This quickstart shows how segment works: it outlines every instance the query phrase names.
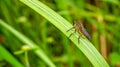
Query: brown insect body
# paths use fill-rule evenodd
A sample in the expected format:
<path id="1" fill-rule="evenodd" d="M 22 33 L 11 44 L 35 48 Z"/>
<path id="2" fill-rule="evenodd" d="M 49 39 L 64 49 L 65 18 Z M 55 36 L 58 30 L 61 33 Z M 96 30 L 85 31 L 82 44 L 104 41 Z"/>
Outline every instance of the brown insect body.
<path id="1" fill-rule="evenodd" d="M 80 35 L 78 39 L 78 44 L 79 42 L 79 40 L 82 35 L 83 34 L 85 36 L 90 40 L 91 39 L 90 36 L 84 27 L 82 23 L 82 22 L 79 21 L 79 22 L 74 21 L 73 26 L 72 28 L 68 30 L 68 31 L 72 29 L 75 29 L 75 32 L 71 33 L 69 37 L 77 31 Z M 82 33 L 82 34 L 81 34 L 81 33 Z"/>
<path id="2" fill-rule="evenodd" d="M 82 23 L 83 22 L 76 22 L 75 20 L 73 28 L 74 26 L 75 30 L 77 30 L 80 35 L 82 31 L 82 34 L 88 38 L 90 41 L 91 37 L 90 36 L 84 27 Z"/>

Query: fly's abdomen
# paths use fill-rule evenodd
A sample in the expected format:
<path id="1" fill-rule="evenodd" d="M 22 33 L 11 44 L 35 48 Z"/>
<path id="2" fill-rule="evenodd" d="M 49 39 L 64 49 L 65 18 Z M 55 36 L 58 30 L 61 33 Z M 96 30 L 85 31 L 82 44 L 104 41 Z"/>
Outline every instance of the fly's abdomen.
<path id="1" fill-rule="evenodd" d="M 85 28 L 82 28 L 81 31 L 90 41 L 91 39 L 91 38 L 89 34 L 88 33 Z"/>

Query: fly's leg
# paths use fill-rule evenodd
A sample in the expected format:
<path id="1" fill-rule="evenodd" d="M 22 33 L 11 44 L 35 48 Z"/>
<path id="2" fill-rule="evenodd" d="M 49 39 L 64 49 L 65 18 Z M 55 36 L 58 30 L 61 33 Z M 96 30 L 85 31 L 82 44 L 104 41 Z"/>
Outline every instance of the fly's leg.
<path id="1" fill-rule="evenodd" d="M 80 43 L 80 39 L 82 36 L 82 34 L 79 34 L 78 41 L 78 43 Z"/>
<path id="2" fill-rule="evenodd" d="M 79 40 L 81 37 L 81 35 L 79 35 L 78 40 L 78 45 L 80 43 Z"/>
<path id="3" fill-rule="evenodd" d="M 67 31 L 67 32 L 75 28 L 73 27 L 68 30 Z"/>
<path id="4" fill-rule="evenodd" d="M 79 43 L 81 42 L 79 41 L 81 37 L 84 38 L 84 35 L 80 34 L 79 33 L 78 42 Z"/>
<path id="5" fill-rule="evenodd" d="M 74 32 L 69 35 L 69 38 L 77 31 L 75 30 Z M 75 28 L 73 27 L 68 30 L 67 31 L 67 32 Z"/>
<path id="6" fill-rule="evenodd" d="M 69 39 L 75 32 L 76 34 L 76 29 L 74 32 L 69 35 Z"/>

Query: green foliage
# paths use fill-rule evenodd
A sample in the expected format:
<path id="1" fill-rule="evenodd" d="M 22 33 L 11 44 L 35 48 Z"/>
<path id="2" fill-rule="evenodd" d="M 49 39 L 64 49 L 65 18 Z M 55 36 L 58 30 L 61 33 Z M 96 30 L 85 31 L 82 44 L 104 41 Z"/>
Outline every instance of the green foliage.
<path id="1" fill-rule="evenodd" d="M 91 2 L 91 0 L 42 0 L 38 1 L 34 0 L 33 1 L 25 0 L 11 0 L 13 1 L 6 0 L 2 0 L 4 1 L 0 1 L 0 10 L 1 8 L 0 15 L 0 63 L 0 67 L 16 67 L 16 65 L 18 65 L 17 67 L 23 67 L 21 66 L 30 67 L 49 67 L 47 66 L 56 67 L 94 67 L 92 66 L 99 67 L 109 67 L 105 60 L 109 61 L 109 65 L 113 67 L 117 66 L 119 67 L 120 65 L 119 52 L 120 52 L 119 48 L 120 48 L 119 44 L 120 36 L 119 38 L 120 30 L 119 28 L 120 24 L 120 13 L 119 15 L 120 9 L 120 1 L 118 0 L 95 0 Z M 69 30 L 71 31 L 67 32 L 72 26 L 73 20 L 77 20 L 83 22 L 84 25 L 88 32 L 90 33 L 91 37 L 91 42 L 87 40 L 88 39 L 84 36 L 83 36 L 79 39 L 81 43 L 78 43 L 78 38 L 79 34 L 78 33 L 74 33 L 70 38 L 68 38 L 71 33 L 75 31 L 73 30 Z M 101 56 L 99 53 L 100 50 Z M 105 59 L 102 58 L 104 57 Z"/>

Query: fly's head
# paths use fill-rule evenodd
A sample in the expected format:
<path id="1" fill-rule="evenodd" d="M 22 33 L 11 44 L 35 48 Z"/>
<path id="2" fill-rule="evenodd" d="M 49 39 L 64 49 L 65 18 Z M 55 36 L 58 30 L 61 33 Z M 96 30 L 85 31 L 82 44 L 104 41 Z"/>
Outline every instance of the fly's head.
<path id="1" fill-rule="evenodd" d="M 73 26 L 80 34 L 80 30 L 82 33 L 82 28 L 84 28 L 82 22 L 78 21 L 79 22 L 75 21 L 73 22 Z"/>

